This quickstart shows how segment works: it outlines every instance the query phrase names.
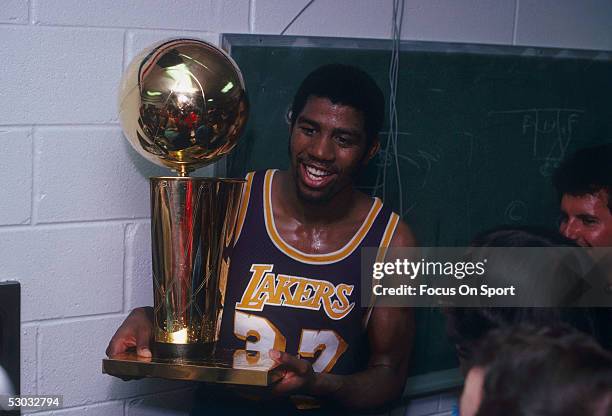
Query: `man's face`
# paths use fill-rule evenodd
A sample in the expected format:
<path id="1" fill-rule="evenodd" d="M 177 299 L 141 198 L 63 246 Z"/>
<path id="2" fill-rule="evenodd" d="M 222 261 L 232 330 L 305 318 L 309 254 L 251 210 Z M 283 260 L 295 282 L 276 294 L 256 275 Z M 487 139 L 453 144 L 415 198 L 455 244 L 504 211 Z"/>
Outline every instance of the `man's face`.
<path id="1" fill-rule="evenodd" d="M 468 373 L 464 384 L 464 388 L 460 400 L 460 416 L 474 416 L 477 412 L 482 401 L 483 393 L 483 387 L 485 375 L 485 370 L 480 367 L 473 367 Z"/>
<path id="2" fill-rule="evenodd" d="M 588 194 L 577 196 L 564 194 L 561 201 L 561 209 L 562 215 L 559 230 L 563 235 L 575 241 L 578 245 L 588 247 L 612 247 L 612 214 L 607 206 L 608 196 L 606 190 L 601 190 L 594 194 Z"/>
<path id="3" fill-rule="evenodd" d="M 352 107 L 340 104 L 334 104 L 326 98 L 310 96 L 291 130 L 290 152 L 292 169 L 299 197 L 310 202 L 327 202 L 348 186 L 352 186 L 354 176 L 374 155 L 378 148 L 378 141 L 368 148 L 362 113 Z"/>

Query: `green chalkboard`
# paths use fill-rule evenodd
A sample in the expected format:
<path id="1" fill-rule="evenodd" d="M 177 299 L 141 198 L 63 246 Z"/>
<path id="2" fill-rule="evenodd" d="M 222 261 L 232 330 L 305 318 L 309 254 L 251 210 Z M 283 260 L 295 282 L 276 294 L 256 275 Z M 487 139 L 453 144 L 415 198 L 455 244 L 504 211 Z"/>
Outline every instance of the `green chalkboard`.
<path id="1" fill-rule="evenodd" d="M 410 225 L 422 246 L 466 246 L 475 233 L 502 224 L 537 224 L 555 226 L 558 213 L 556 197 L 550 183 L 551 173 L 563 158 L 578 148 L 612 140 L 612 52 L 582 51 L 520 47 L 419 42 L 401 42 L 397 107 L 399 122 L 398 149 L 386 148 L 386 125 L 381 133 L 383 151 L 369 166 L 360 184 L 366 192 L 383 197 Z M 227 161 L 227 175 L 241 176 L 248 171 L 273 167 L 284 168 L 288 165 L 287 148 L 289 135 L 286 112 L 300 81 L 314 68 L 332 62 L 350 63 L 364 69 L 374 77 L 387 96 L 389 92 L 388 78 L 391 41 L 378 40 L 239 35 L 224 35 L 222 42 L 243 71 L 251 106 L 250 118 L 244 137 Z M 414 394 L 450 386 L 458 381 L 454 353 L 444 334 L 444 321 L 437 311 L 419 310 L 416 346 L 411 373 Z"/>

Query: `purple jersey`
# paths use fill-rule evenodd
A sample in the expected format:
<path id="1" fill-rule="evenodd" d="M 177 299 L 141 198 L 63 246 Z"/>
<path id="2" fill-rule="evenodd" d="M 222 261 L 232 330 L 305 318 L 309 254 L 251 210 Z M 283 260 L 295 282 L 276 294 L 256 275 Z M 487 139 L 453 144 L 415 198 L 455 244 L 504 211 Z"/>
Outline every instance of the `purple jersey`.
<path id="1" fill-rule="evenodd" d="M 276 229 L 273 216 L 271 193 L 274 170 L 267 171 L 248 174 L 237 226 L 237 240 L 230 261 L 224 312 L 221 328 L 220 345 L 227 348 L 253 350 L 266 352 L 273 348 L 310 360 L 315 371 L 348 374 L 364 369 L 368 359 L 366 334 L 364 324 L 367 310 L 360 306 L 361 247 L 387 247 L 399 220 L 397 215 L 384 207 L 379 198 L 373 198 L 371 208 L 361 227 L 344 247 L 331 253 L 321 254 L 308 254 L 294 248 L 285 242 Z"/>

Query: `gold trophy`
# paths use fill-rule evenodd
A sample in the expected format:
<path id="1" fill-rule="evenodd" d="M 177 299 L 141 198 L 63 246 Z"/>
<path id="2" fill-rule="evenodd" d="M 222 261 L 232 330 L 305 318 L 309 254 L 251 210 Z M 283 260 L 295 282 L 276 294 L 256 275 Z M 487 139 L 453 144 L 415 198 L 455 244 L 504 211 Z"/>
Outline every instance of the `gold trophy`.
<path id="1" fill-rule="evenodd" d="M 239 68 L 225 52 L 206 42 L 194 39 L 173 39 L 156 44 L 133 59 L 122 79 L 119 97 L 120 122 L 126 137 L 134 149 L 148 160 L 177 172 L 179 177 L 150 177 L 154 302 L 154 330 L 153 359 L 146 359 L 128 354 L 103 360 L 103 372 L 119 376 L 147 376 L 254 384 L 268 384 L 267 372 L 248 371 L 266 369 L 271 363 L 255 359 L 244 359 L 248 352 L 215 353 L 222 315 L 230 251 L 232 247 L 243 182 L 239 179 L 197 178 L 187 176 L 191 171 L 216 161 L 234 148 L 247 120 L 248 104 L 243 79 Z M 234 368 L 233 357 L 242 357 L 239 361 L 248 368 Z"/>

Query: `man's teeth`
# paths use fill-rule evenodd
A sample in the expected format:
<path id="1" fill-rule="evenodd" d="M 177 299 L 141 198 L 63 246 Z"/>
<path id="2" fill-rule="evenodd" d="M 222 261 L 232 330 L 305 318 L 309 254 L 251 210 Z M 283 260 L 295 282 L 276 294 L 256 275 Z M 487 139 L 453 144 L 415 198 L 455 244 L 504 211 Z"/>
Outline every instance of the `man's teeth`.
<path id="1" fill-rule="evenodd" d="M 318 178 L 328 176 L 332 173 L 325 171 L 309 166 L 305 166 L 306 170 L 306 171 L 309 175 L 314 176 Z"/>

